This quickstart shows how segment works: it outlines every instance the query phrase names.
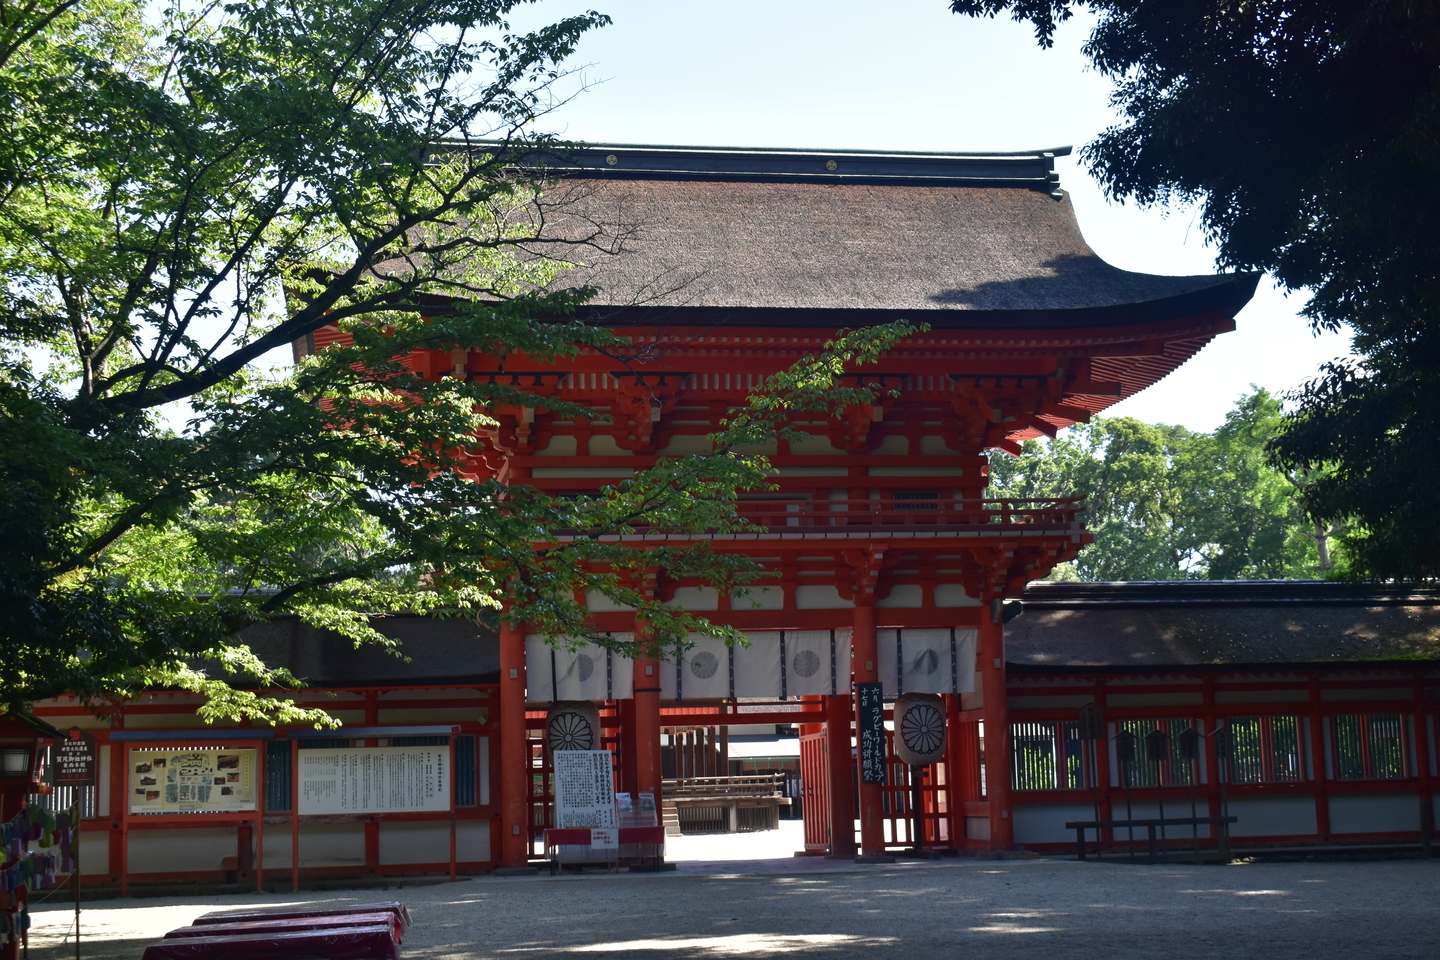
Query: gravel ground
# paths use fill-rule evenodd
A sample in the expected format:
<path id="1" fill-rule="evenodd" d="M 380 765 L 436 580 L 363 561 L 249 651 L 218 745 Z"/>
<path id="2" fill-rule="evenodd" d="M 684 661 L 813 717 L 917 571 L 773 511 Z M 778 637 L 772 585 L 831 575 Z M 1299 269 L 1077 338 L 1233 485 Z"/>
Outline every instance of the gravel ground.
<path id="1" fill-rule="evenodd" d="M 416 921 L 401 951 L 406 960 L 573 956 L 604 958 L 824 957 L 897 956 L 908 958 L 1156 958 L 1345 958 L 1436 957 L 1440 860 L 1202 866 L 1097 864 L 1060 861 L 942 861 L 866 867 L 823 861 L 685 863 L 679 873 L 479 878 L 453 884 L 370 891 L 104 901 L 85 911 L 85 958 L 136 960 L 146 942 L 212 908 L 257 903 L 405 901 Z M 31 960 L 62 960 L 75 954 L 60 941 L 71 916 L 59 906 L 37 908 Z"/>

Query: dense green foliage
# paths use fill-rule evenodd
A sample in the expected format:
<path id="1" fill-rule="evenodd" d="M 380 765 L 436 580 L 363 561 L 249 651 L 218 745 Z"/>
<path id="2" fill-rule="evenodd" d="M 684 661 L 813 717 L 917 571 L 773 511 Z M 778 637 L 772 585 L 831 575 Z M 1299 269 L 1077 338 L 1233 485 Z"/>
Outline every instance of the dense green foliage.
<path id="1" fill-rule="evenodd" d="M 902 335 L 903 325 L 851 340 L 776 381 L 754 413 L 736 417 L 714 456 L 667 462 L 597 496 L 560 499 L 464 478 L 476 440 L 498 406 L 558 406 L 517 388 L 417 376 L 395 358 L 420 349 L 563 357 L 583 344 L 621 356 L 628 348 L 605 331 L 565 319 L 590 291 L 548 289 L 560 264 L 613 251 L 625 224 L 559 237 L 545 231 L 556 211 L 532 158 L 567 148 L 533 132 L 565 55 L 604 16 L 585 13 L 528 35 L 513 35 L 502 19 L 517 0 L 383 0 L 148 6 L 141 0 L 34 0 L 0 15 L 0 423 L 0 705 L 71 692 L 101 704 L 155 684 L 201 691 L 211 699 L 201 715 L 326 722 L 325 716 L 241 688 L 289 683 L 235 640 L 235 632 L 283 609 L 364 642 L 383 642 L 368 616 L 412 609 L 476 616 L 510 597 L 509 615 L 553 635 L 584 636 L 584 611 L 572 599 L 595 590 L 636 607 L 665 645 L 694 630 L 726 631 L 653 600 L 639 588 L 647 577 L 697 577 L 726 587 L 752 578 L 753 565 L 694 545 L 640 550 L 601 537 L 648 523 L 694 534 L 736 528 L 735 491 L 766 485 L 765 461 L 731 452 L 783 426 L 779 409 L 871 401 L 868 390 L 828 391 L 839 366 Z M 353 335 L 353 346 L 322 351 L 285 376 L 266 376 L 253 362 L 330 322 Z"/>
<path id="2" fill-rule="evenodd" d="M 1283 422 L 1280 402 L 1261 389 L 1242 397 L 1215 433 L 1198 433 L 1176 426 L 1146 424 L 1130 418 L 1101 418 L 1071 428 L 1050 442 L 1029 441 L 1021 458 L 992 453 L 990 495 L 1000 497 L 1084 496 L 1087 526 L 1096 540 L 1060 573 L 1086 580 L 1267 579 L 1337 576 L 1346 571 L 1333 542 L 1337 530 L 1309 521 L 1298 506 L 1296 480 L 1268 465 L 1265 447 Z"/>
<path id="3" fill-rule="evenodd" d="M 1440 424 L 1440 195 L 1430 188 L 1440 171 L 1440 4 L 1395 0 L 1264 0 L 1246 3 L 1188 0 L 951 0 L 956 13 L 995 16 L 1003 12 L 1032 23 L 1041 45 L 1050 45 L 1056 25 L 1084 5 L 1099 17 L 1085 50 L 1097 69 L 1116 82 L 1113 102 L 1126 119 L 1085 147 L 1083 157 L 1112 196 L 1148 203 L 1196 200 L 1205 229 L 1226 266 L 1269 270 L 1285 287 L 1313 293 L 1305 312 L 1319 328 L 1353 328 L 1358 361 L 1329 364 L 1304 391 L 1272 449 L 1283 468 L 1306 478 L 1304 507 L 1324 522 L 1348 522 L 1365 531 L 1355 541 L 1356 570 L 1384 577 L 1440 576 L 1440 457 L 1433 439 Z"/>

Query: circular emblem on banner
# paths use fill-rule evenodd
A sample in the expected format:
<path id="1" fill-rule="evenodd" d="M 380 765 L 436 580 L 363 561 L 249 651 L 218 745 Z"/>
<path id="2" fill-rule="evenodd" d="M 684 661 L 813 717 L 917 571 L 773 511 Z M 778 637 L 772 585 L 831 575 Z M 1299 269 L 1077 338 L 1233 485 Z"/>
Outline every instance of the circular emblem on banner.
<path id="1" fill-rule="evenodd" d="M 593 658 L 587 654 L 581 653 L 576 656 L 575 665 L 578 675 L 579 680 L 582 682 L 589 680 L 595 671 L 595 662 Z"/>
<path id="2" fill-rule="evenodd" d="M 701 651 L 691 658 L 690 667 L 692 674 L 699 679 L 709 679 L 716 674 L 719 668 L 718 658 L 712 653 L 708 651 Z"/>
<path id="3" fill-rule="evenodd" d="M 946 739 L 945 715 L 941 698 L 932 694 L 906 694 L 896 700 L 894 711 L 895 734 L 894 741 L 895 752 L 902 761 L 914 765 L 927 765 L 943 759 Z"/>
<path id="4" fill-rule="evenodd" d="M 935 674 L 939 667 L 939 656 L 934 650 L 926 649 L 917 655 L 912 662 L 912 669 L 917 673 L 927 676 Z"/>
<path id="5" fill-rule="evenodd" d="M 800 650 L 792 659 L 792 669 L 797 676 L 807 678 L 815 675 L 821 667 L 821 660 L 818 654 L 811 650 Z"/>
<path id="6" fill-rule="evenodd" d="M 550 751 L 569 750 L 591 750 L 597 748 L 600 740 L 599 710 L 589 701 L 561 701 L 552 705 L 546 725 L 546 740 Z"/>

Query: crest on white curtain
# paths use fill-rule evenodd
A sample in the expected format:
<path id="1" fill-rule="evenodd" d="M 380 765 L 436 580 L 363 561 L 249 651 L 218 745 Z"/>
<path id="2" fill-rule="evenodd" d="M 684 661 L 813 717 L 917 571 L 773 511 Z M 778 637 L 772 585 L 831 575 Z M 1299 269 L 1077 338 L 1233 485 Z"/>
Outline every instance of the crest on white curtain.
<path id="1" fill-rule="evenodd" d="M 887 698 L 909 693 L 948 694 L 974 691 L 975 630 L 954 628 L 909 628 L 877 630 L 878 671 Z"/>
<path id="2" fill-rule="evenodd" d="M 850 677 L 849 670 L 850 630 L 824 630 L 784 631 L 784 696 L 791 697 L 810 695 L 835 695 L 848 690 Z"/>
<path id="3" fill-rule="evenodd" d="M 569 700 L 595 700 L 624 699 L 633 695 L 633 662 L 593 643 L 584 643 L 572 648 L 562 642 L 560 646 L 552 646 L 540 635 L 526 635 L 527 699 L 533 702 Z M 611 635 L 623 642 L 633 641 L 633 633 L 617 633 Z"/>
<path id="4" fill-rule="evenodd" d="M 723 641 L 716 638 L 692 634 L 687 638 L 693 646 L 661 665 L 661 699 L 712 699 L 731 697 L 730 649 Z"/>

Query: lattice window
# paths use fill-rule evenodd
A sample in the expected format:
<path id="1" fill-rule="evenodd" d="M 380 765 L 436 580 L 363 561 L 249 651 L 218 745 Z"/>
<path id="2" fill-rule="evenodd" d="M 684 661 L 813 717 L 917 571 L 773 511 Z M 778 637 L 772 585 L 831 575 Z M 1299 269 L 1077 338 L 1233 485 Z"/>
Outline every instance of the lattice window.
<path id="1" fill-rule="evenodd" d="M 1094 754 L 1089 743 L 1080 739 L 1078 722 L 1024 722 L 1011 724 L 1012 767 L 1012 790 L 1082 789 L 1095 786 Z"/>
<path id="2" fill-rule="evenodd" d="M 1112 742 L 1112 754 L 1116 757 L 1120 780 L 1119 785 L 1132 787 L 1190 785 L 1196 781 L 1195 761 L 1184 757 L 1181 735 L 1192 727 L 1191 721 L 1181 719 L 1123 720 L 1119 725 L 1119 732 L 1130 734 L 1134 739 L 1133 760 L 1123 762 L 1118 746 Z M 1157 732 L 1164 735 L 1164 750 L 1160 759 L 1150 759 L 1149 745 L 1151 736 Z"/>
<path id="3" fill-rule="evenodd" d="M 1401 779 L 1408 776 L 1407 749 L 1404 720 L 1399 713 L 1340 715 L 1333 717 L 1335 776 L 1341 780 L 1368 780 Z"/>
<path id="4" fill-rule="evenodd" d="M 1227 722 L 1231 756 L 1228 762 L 1229 783 L 1291 783 L 1305 780 L 1304 743 L 1300 718 L 1293 716 L 1232 717 Z"/>

